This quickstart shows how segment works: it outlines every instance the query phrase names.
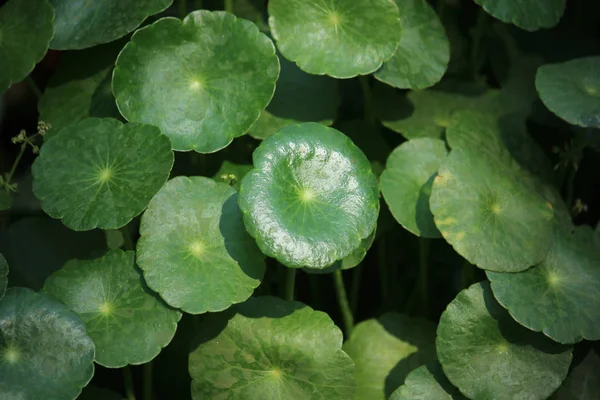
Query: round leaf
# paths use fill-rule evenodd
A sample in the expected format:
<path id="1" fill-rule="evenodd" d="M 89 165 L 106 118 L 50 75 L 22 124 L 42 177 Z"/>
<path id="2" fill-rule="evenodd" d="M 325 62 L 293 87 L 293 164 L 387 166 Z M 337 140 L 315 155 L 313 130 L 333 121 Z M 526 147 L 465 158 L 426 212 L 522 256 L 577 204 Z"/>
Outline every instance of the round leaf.
<path id="1" fill-rule="evenodd" d="M 433 362 L 427 365 L 424 365 L 412 371 L 406 378 L 405 383 L 392 393 L 390 400 L 466 400 L 466 398 L 449 382 L 444 373 L 441 366 L 438 362 Z"/>
<path id="2" fill-rule="evenodd" d="M 45 55 L 54 32 L 54 9 L 47 0 L 10 0 L 0 8 L 0 94 L 6 90 L 11 84 L 23 80 L 34 68 L 36 63 L 40 61 Z"/>
<path id="3" fill-rule="evenodd" d="M 506 23 L 511 23 L 523 29 L 530 31 L 534 31 L 543 28 L 549 28 L 555 26 L 559 21 L 565 11 L 566 0 L 475 0 L 475 2 L 481 6 L 492 16 Z"/>
<path id="4" fill-rule="evenodd" d="M 435 325 L 427 320 L 394 313 L 387 313 L 376 319 L 371 319 L 360 323 L 354 328 L 348 341 L 344 344 L 343 349 L 355 362 L 355 375 L 357 386 L 356 399 L 383 400 L 388 398 L 392 391 L 402 384 L 411 370 L 429 362 L 435 360 Z"/>
<path id="5" fill-rule="evenodd" d="M 95 362 L 110 368 L 118 368 L 130 364 L 143 364 L 155 358 L 174 336 L 181 313 L 168 307 L 146 288 L 140 273 L 135 269 L 134 252 L 130 251 L 112 250 L 102 257 L 94 260 L 71 260 L 60 270 L 51 275 L 44 284 L 44 293 L 60 301 L 81 317 L 96 348 Z"/>
<path id="6" fill-rule="evenodd" d="M 583 339 L 592 340 L 600 340 L 600 297 L 596 294 L 600 293 L 600 253 L 593 244 L 593 234 L 591 229 L 586 226 L 574 229 L 562 227 L 556 224 L 556 233 L 553 245 L 547 257 L 538 265 L 526 271 L 516 274 L 488 273 L 494 295 L 500 304 L 507 309 L 516 321 L 533 331 L 540 331 L 559 343 L 574 343 Z"/>
<path id="7" fill-rule="evenodd" d="M 446 145 L 442 140 L 426 138 L 422 138 L 405 142 L 394 150 L 388 159 L 386 168 L 381 175 L 380 182 L 381 191 L 395 219 L 406 229 L 417 236 L 431 238 L 441 237 L 436 227 L 429 206 L 429 199 L 433 181 L 442 162 L 447 154 Z"/>
<path id="8" fill-rule="evenodd" d="M 228 13 L 202 10 L 190 13 L 183 21 L 173 18 L 164 18 L 136 32 L 118 57 L 112 80 L 113 89 L 120 112 L 127 120 L 155 125 L 172 140 L 174 150 L 194 150 L 201 153 L 213 153 L 229 145 L 235 137 L 243 135 L 257 119 L 272 98 L 279 71 L 279 66 L 273 43 L 250 21 L 239 19 Z"/>
<path id="9" fill-rule="evenodd" d="M 255 239 L 263 253 L 278 260 L 289 267 L 296 268 L 305 267 L 322 269 L 347 256 L 359 246 L 362 240 L 372 233 L 376 225 L 379 207 L 377 180 L 366 157 L 345 135 L 334 129 L 315 123 L 305 123 L 286 127 L 263 141 L 253 154 L 254 168 L 242 181 L 239 200 L 246 228 Z"/>
<path id="10" fill-rule="evenodd" d="M 600 357 L 591 349 L 583 361 L 572 370 L 568 377 L 558 390 L 555 396 L 556 400 L 595 400 L 600 392 Z"/>
<path id="11" fill-rule="evenodd" d="M 4 297 L 6 290 L 8 282 L 8 278 L 9 268 L 8 264 L 6 260 L 2 254 L 0 254 L 0 300 Z"/>
<path id="12" fill-rule="evenodd" d="M 279 77 L 274 95 L 266 110 L 262 112 L 259 118 L 250 130 L 250 136 L 259 139 L 264 139 L 287 125 L 303 122 L 317 122 L 327 125 L 331 125 L 336 116 L 341 100 L 338 90 L 338 81 L 329 77 L 308 74 L 299 69 L 295 64 L 280 57 L 281 72 Z"/>
<path id="13" fill-rule="evenodd" d="M 0 351 L 0 398 L 7 399 L 75 399 L 94 374 L 94 344 L 86 332 L 84 324 L 76 314 L 57 301 L 26 288 L 10 288 L 0 303 Z"/>
<path id="14" fill-rule="evenodd" d="M 46 87 L 38 105 L 40 120 L 50 124 L 50 129 L 43 138 L 47 140 L 64 127 L 87 117 L 120 117 L 110 85 L 110 75 L 117 55 L 123 45 L 121 41 L 81 51 L 66 52 L 62 54 L 55 74 Z"/>
<path id="15" fill-rule="evenodd" d="M 311 74 L 328 75 L 338 78 L 347 78 L 372 73 L 393 56 L 398 46 L 401 35 L 401 26 L 398 9 L 392 0 L 270 0 L 268 6 L 270 27 L 279 49 L 285 58 L 295 62 L 301 69 Z"/>
<path id="16" fill-rule="evenodd" d="M 33 192 L 40 201 L 45 212 L 54 218 L 61 219 L 66 226 L 74 230 L 88 230 L 98 227 L 104 229 L 115 229 L 124 226 L 145 209 L 151 199 L 168 178 L 174 159 L 169 140 L 156 127 L 133 123 L 125 125 L 114 119 L 88 118 L 64 128 L 42 146 L 39 156 L 31 167 L 34 177 Z"/>
<path id="17" fill-rule="evenodd" d="M 519 272 L 539 263 L 546 257 L 552 243 L 553 233 L 552 223 L 553 215 L 553 207 L 546 199 L 538 182 L 514 162 L 490 156 L 486 154 L 459 148 L 452 151 L 443 163 L 433 183 L 430 205 L 436 225 L 445 239 L 453 246 L 456 251 L 471 263 L 483 269 L 500 272 Z"/>
<path id="18" fill-rule="evenodd" d="M 113 41 L 136 29 L 148 17 L 166 9 L 172 4 L 173 0 L 110 0 L 106 1 L 86 0 L 77 1 L 67 0 L 50 0 L 56 11 L 56 32 L 50 44 L 51 48 L 63 50 L 72 49 L 82 49 Z"/>
<path id="19" fill-rule="evenodd" d="M 506 311 L 495 300 L 487 282 L 475 284 L 460 293 L 448 306 L 442 315 L 438 326 L 436 344 L 438 358 L 448 379 L 468 397 L 474 399 L 494 398 L 498 400 L 509 399 L 547 399 L 559 386 L 566 376 L 572 359 L 571 347 L 560 345 L 540 334 L 531 331 L 517 324 Z"/>
<path id="20" fill-rule="evenodd" d="M 204 322 L 199 345 L 189 356 L 189 371 L 192 378 L 192 399 L 204 399 L 223 398 L 244 400 L 249 399 L 275 400 L 280 399 L 313 399 L 346 400 L 352 398 L 355 390 L 353 375 L 354 363 L 341 349 L 342 333 L 328 315 L 297 302 L 289 302 L 273 297 L 256 297 L 233 307 L 234 311 L 208 315 Z"/>
<path id="21" fill-rule="evenodd" d="M 399 9 L 402 29 L 402 36 L 398 47 L 394 55 L 389 61 L 385 62 L 380 70 L 375 73 L 375 78 L 396 88 L 411 89 L 423 89 L 431 86 L 440 81 L 446 70 L 450 59 L 450 45 L 443 26 L 436 13 L 426 0 L 394 0 Z"/>
<path id="22" fill-rule="evenodd" d="M 245 301 L 260 283 L 265 269 L 264 258 L 249 235 L 245 231 L 241 213 L 238 207 L 236 191 L 227 184 L 215 182 L 211 179 L 202 177 L 178 177 L 169 181 L 153 199 L 142 218 L 140 230 L 141 237 L 137 244 L 138 262 L 148 286 L 158 293 L 170 305 L 192 314 L 225 310 L 233 304 Z"/>
<path id="23" fill-rule="evenodd" d="M 539 68 L 536 77 L 536 87 L 542 101 L 548 109 L 558 116 L 571 124 L 586 127 L 600 128 L 600 57 L 588 57 L 557 64 L 545 65 Z"/>

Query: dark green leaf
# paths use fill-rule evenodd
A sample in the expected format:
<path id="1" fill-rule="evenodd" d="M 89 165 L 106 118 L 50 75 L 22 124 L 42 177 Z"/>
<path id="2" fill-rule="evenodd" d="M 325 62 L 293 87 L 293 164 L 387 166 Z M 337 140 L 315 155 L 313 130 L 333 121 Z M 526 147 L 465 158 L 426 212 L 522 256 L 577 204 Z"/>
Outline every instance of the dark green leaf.
<path id="1" fill-rule="evenodd" d="M 449 382 L 444 373 L 440 364 L 436 361 L 427 365 L 424 365 L 412 371 L 406 378 L 405 383 L 392 393 L 390 400 L 466 400 L 466 398 Z"/>
<path id="2" fill-rule="evenodd" d="M 543 28 L 549 28 L 555 26 L 559 21 L 562 16 L 565 9 L 566 0 L 475 0 L 475 2 L 483 7 L 489 14 L 506 23 L 511 23 L 523 29 L 530 31 L 534 31 Z"/>
<path id="3" fill-rule="evenodd" d="M 592 349 L 581 363 L 574 368 L 557 392 L 555 396 L 556 400 L 595 400 L 600 392 L 600 359 L 593 349 Z"/>

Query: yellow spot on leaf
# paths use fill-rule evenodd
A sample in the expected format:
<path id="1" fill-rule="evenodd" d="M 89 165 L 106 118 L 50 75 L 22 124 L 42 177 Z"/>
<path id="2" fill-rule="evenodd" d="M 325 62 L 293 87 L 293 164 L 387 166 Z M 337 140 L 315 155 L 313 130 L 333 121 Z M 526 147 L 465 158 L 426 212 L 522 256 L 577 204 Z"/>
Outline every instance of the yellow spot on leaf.
<path id="1" fill-rule="evenodd" d="M 276 378 L 278 378 L 282 376 L 282 372 L 279 368 L 275 367 L 271 370 L 271 375 Z"/>
<path id="2" fill-rule="evenodd" d="M 100 313 L 106 316 L 110 315 L 113 311 L 112 305 L 107 302 L 105 302 L 100 306 L 99 311 Z"/>
<path id="3" fill-rule="evenodd" d="M 464 238 L 465 234 L 465 232 L 458 232 L 456 235 L 455 240 L 458 241 L 462 240 Z"/>
<path id="4" fill-rule="evenodd" d="M 502 211 L 502 210 L 501 206 L 497 203 L 492 203 L 490 207 L 490 211 L 494 214 L 499 215 Z"/>
<path id="5" fill-rule="evenodd" d="M 308 189 L 301 189 L 299 193 L 300 200 L 304 203 L 310 202 L 315 199 L 315 194 L 312 190 Z"/>
<path id="6" fill-rule="evenodd" d="M 451 174 L 447 174 L 443 175 L 438 174 L 434 179 L 434 184 L 438 185 L 442 185 L 448 182 L 452 177 L 452 175 Z"/>
<path id="7" fill-rule="evenodd" d="M 590 95 L 595 96 L 599 94 L 599 92 L 597 88 L 588 86 L 586 88 L 585 86 L 585 91 Z"/>
<path id="8" fill-rule="evenodd" d="M 199 241 L 195 241 L 189 246 L 189 250 L 192 255 L 198 258 L 202 256 L 202 255 L 205 251 L 205 247 L 203 243 Z"/>
<path id="9" fill-rule="evenodd" d="M 436 225 L 451 225 L 455 223 L 456 223 L 456 219 L 452 217 L 449 217 L 439 220 L 436 221 Z"/>

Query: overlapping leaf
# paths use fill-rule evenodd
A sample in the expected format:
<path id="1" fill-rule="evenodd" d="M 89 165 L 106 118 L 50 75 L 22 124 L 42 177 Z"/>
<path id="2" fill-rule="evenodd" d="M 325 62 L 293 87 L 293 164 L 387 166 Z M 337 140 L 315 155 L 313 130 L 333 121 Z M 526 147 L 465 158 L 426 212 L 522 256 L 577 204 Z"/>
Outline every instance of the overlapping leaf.
<path id="1" fill-rule="evenodd" d="M 489 14 L 506 23 L 511 23 L 523 29 L 530 31 L 534 31 L 543 28 L 549 28 L 554 26 L 558 23 L 564 12 L 566 4 L 566 0 L 475 0 L 475 2 L 483 7 Z"/>
<path id="2" fill-rule="evenodd" d="M 390 400 L 465 400 L 466 398 L 460 393 L 458 389 L 451 384 L 446 377 L 439 362 L 436 361 L 413 370 L 406 378 L 405 383 L 392 393 Z"/>
<path id="3" fill-rule="evenodd" d="M 594 400 L 600 392 L 600 358 L 592 348 L 583 361 L 572 370 L 555 395 L 556 400 Z"/>

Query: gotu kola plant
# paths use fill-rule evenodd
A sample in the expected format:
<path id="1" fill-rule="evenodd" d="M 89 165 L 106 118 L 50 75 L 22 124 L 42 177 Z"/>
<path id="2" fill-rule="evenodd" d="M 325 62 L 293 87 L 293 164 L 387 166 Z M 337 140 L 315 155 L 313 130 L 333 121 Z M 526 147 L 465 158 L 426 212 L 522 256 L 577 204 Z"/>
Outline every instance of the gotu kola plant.
<path id="1" fill-rule="evenodd" d="M 0 2 L 0 167 L 4 172 L 0 178 L 0 399 L 183 399 L 330 400 L 547 399 L 588 400 L 600 397 L 600 232 L 598 222 L 600 95 L 600 6 L 593 0 L 168 0 L 74 1 L 60 0 L 9 0 Z"/>

